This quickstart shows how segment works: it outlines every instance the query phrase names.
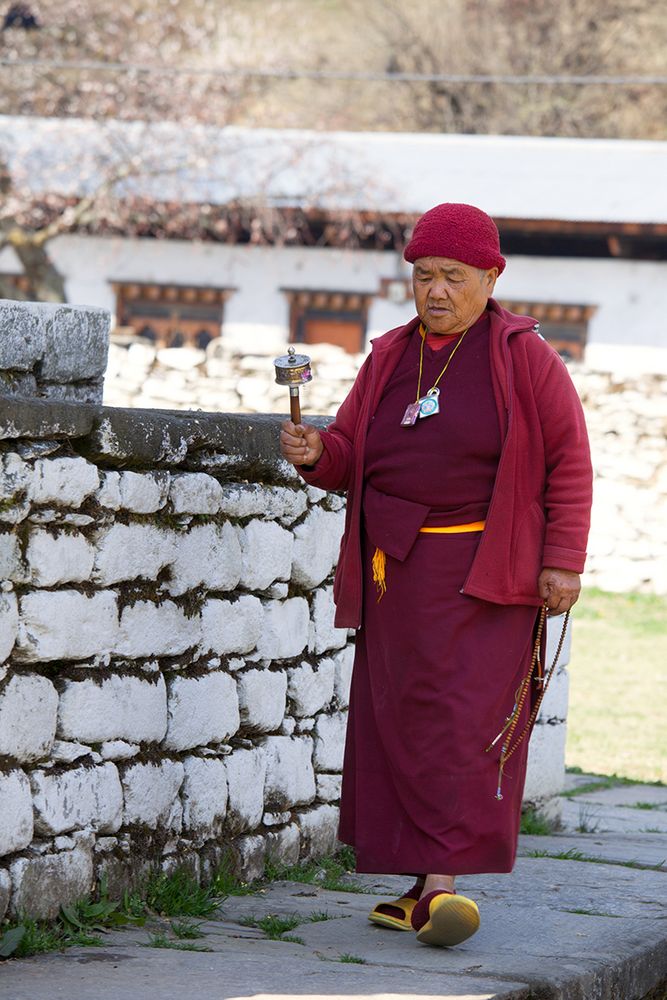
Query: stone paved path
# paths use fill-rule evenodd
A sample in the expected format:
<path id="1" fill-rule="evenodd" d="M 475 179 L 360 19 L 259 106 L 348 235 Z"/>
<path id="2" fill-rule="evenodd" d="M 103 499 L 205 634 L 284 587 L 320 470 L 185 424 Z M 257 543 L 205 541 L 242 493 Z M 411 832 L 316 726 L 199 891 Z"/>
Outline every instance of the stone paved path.
<path id="1" fill-rule="evenodd" d="M 251 896 L 228 898 L 216 919 L 201 925 L 206 937 L 193 943 L 211 950 L 200 952 L 146 948 L 151 933 L 146 929 L 110 933 L 105 947 L 74 950 L 0 965 L 0 997 L 5 1000 L 221 1000 L 301 998 L 443 998 L 473 1000 L 637 1000 L 667 977 L 667 788 L 636 785 L 586 791 L 564 802 L 565 831 L 556 835 L 522 837 L 518 864 L 511 876 L 478 876 L 462 879 L 460 888 L 479 902 L 483 923 L 477 935 L 457 948 L 444 950 L 419 945 L 411 934 L 383 930 L 368 923 L 366 914 L 377 898 L 397 896 L 404 880 L 393 877 L 356 876 L 352 882 L 362 892 L 332 892 L 316 886 L 279 882 Z M 302 922 L 289 933 L 301 941 L 267 940 L 262 931 L 241 921 L 268 915 L 297 916 Z M 585 787 L 591 779 L 579 775 L 570 781 Z"/>

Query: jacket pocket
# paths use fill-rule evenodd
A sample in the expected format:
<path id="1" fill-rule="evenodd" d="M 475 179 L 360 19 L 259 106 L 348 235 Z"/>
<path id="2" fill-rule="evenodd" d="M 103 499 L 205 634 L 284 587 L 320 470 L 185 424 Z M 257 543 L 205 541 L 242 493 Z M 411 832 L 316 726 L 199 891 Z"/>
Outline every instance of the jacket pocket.
<path id="1" fill-rule="evenodd" d="M 510 558 L 515 592 L 527 594 L 537 594 L 537 583 L 542 567 L 546 519 L 542 504 L 535 499 L 529 506 L 519 524 L 514 538 Z"/>

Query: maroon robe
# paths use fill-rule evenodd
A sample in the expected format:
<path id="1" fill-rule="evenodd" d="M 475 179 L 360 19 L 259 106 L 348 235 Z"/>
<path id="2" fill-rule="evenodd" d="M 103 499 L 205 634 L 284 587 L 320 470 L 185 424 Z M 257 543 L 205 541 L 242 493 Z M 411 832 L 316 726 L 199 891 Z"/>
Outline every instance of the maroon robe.
<path id="1" fill-rule="evenodd" d="M 527 739 L 511 759 L 503 779 L 502 800 L 496 798 L 500 747 L 484 752 L 514 707 L 514 693 L 529 667 L 536 619 L 535 606 L 493 604 L 460 593 L 482 534 L 420 534 L 420 526 L 453 525 L 484 520 L 491 496 L 502 443 L 489 361 L 488 318 L 486 312 L 469 331 L 439 384 L 441 412 L 407 427 L 399 425 L 407 404 L 415 400 L 421 338 L 416 330 L 386 387 L 369 428 L 365 452 L 363 625 L 358 633 L 346 746 L 339 837 L 356 848 L 358 871 L 461 874 L 510 871 L 514 865 L 527 753 Z M 436 350 L 424 346 L 422 395 L 434 384 L 455 345 Z M 376 546 L 387 552 L 386 592 L 379 602 L 370 564 Z M 530 707 L 526 705 L 517 731 L 522 729 Z"/>

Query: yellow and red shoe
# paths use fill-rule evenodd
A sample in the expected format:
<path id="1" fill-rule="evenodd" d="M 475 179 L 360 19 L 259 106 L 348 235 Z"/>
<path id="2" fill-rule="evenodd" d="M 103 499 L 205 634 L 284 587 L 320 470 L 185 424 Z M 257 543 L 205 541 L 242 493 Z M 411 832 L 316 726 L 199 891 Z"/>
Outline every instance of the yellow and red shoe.
<path id="1" fill-rule="evenodd" d="M 446 947 L 457 945 L 469 938 L 479 929 L 480 917 L 478 907 L 474 901 L 464 896 L 442 890 L 435 890 L 422 898 L 413 909 L 411 919 L 412 927 L 417 933 L 417 940 L 425 944 Z"/>

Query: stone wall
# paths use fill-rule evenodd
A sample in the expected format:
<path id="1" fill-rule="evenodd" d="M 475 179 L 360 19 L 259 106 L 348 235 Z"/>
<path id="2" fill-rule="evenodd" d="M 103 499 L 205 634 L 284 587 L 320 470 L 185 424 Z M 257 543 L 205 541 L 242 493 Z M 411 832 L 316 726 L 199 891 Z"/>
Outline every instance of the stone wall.
<path id="1" fill-rule="evenodd" d="M 260 875 L 268 858 L 289 863 L 334 849 L 354 637 L 332 625 L 332 577 L 344 515 L 344 497 L 305 486 L 277 455 L 278 417 L 126 409 L 30 397 L 0 395 L 0 914 L 52 917 L 62 904 L 87 894 L 104 874 L 113 894 L 132 884 L 152 866 L 187 865 L 204 880 L 225 856 L 245 878 Z M 545 705 L 532 746 L 527 801 L 542 805 L 561 788 L 568 674 L 561 668 Z M 0 339 L 22 339 L 27 325 L 4 324 L 0 309 Z"/>
<path id="2" fill-rule="evenodd" d="M 586 411 L 595 468 L 594 506 L 585 584 L 609 590 L 667 593 L 667 375 L 624 375 L 573 364 L 569 367 Z M 285 407 L 285 390 L 273 383 L 273 357 L 285 350 L 283 343 L 254 338 L 248 354 L 222 339 L 213 341 L 206 351 L 174 348 L 157 351 L 148 341 L 122 333 L 112 336 L 104 399 L 115 405 L 216 408 L 237 412 L 271 412 Z M 333 414 L 350 387 L 365 356 L 352 356 L 331 344 L 315 344 L 307 348 L 313 359 L 314 381 L 302 390 L 304 413 Z"/>

